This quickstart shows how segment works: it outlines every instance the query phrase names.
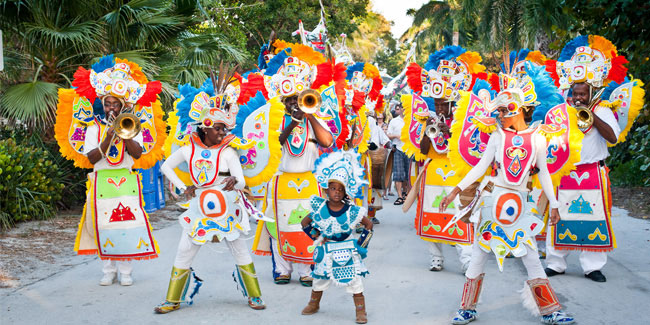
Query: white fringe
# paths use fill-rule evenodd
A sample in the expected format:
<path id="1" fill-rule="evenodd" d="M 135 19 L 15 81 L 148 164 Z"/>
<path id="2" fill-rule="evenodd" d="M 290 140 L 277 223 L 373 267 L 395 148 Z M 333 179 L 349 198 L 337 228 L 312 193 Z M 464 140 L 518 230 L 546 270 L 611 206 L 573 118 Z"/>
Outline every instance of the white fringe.
<path id="1" fill-rule="evenodd" d="M 524 287 L 519 291 L 522 301 L 522 305 L 534 316 L 540 316 L 539 309 L 539 308 L 532 293 L 531 289 L 526 281 L 524 281 Z"/>

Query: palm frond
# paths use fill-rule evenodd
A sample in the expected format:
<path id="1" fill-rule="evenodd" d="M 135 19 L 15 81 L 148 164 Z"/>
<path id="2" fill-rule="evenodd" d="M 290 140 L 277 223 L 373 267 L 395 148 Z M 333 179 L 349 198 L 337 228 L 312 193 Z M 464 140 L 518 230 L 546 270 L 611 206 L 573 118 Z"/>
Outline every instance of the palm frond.
<path id="1" fill-rule="evenodd" d="M 41 81 L 35 81 L 15 85 L 8 88 L 0 99 L 0 114 L 7 119 L 21 121 L 39 129 L 43 129 L 52 125 L 57 102 L 57 91 L 60 85 Z"/>

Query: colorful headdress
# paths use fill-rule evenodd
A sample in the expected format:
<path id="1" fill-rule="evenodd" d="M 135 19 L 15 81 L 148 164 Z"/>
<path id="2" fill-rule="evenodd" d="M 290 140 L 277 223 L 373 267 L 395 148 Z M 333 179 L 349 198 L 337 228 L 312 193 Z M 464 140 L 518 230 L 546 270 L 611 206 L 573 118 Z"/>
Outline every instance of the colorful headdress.
<path id="1" fill-rule="evenodd" d="M 383 109 L 383 97 L 380 93 L 383 86 L 383 82 L 378 69 L 373 65 L 368 63 L 359 62 L 347 67 L 346 74 L 347 85 L 346 90 L 346 98 L 345 105 L 352 106 L 354 111 L 358 111 L 361 106 L 365 105 L 368 111 L 373 111 L 376 109 Z"/>
<path id="2" fill-rule="evenodd" d="M 326 50 L 326 45 L 328 42 L 328 31 L 326 26 L 326 22 L 323 8 L 321 2 L 321 15 L 320 20 L 317 26 L 311 32 L 305 31 L 303 25 L 302 20 L 299 20 L 299 29 L 293 32 L 292 36 L 300 35 L 301 39 L 301 43 L 304 45 L 308 45 L 316 51 L 324 55 Z"/>
<path id="3" fill-rule="evenodd" d="M 239 82 L 236 78 L 230 80 L 231 82 L 226 84 L 216 85 L 222 87 L 222 91 L 216 94 L 212 80 L 209 77 L 199 89 L 195 88 L 190 85 L 186 85 L 179 88 L 181 100 L 177 105 L 177 113 L 181 127 L 178 131 L 182 133 L 188 132 L 187 128 L 192 127 L 209 128 L 214 127 L 215 123 L 224 123 L 229 130 L 235 127 L 235 121 L 238 110 L 237 100 L 240 92 Z"/>
<path id="4" fill-rule="evenodd" d="M 624 56 L 619 56 L 615 46 L 608 40 L 601 36 L 595 35 L 586 36 L 582 35 L 575 38 L 566 44 L 561 53 L 557 61 L 550 60 L 546 62 L 547 68 L 560 90 L 564 90 L 568 89 L 575 83 L 579 83 L 584 82 L 593 87 L 599 88 L 608 85 L 609 81 L 623 82 L 626 75 L 627 69 L 624 65 L 627 61 Z"/>
<path id="5" fill-rule="evenodd" d="M 526 65 L 531 64 L 534 66 L 544 66 L 548 58 L 539 51 L 532 51 L 526 48 L 517 51 L 511 51 L 505 62 L 500 65 L 501 71 L 502 73 L 506 73 L 511 75 L 518 79 L 522 78 L 527 72 Z"/>
<path id="6" fill-rule="evenodd" d="M 347 36 L 346 34 L 340 34 L 341 40 L 338 44 L 338 48 L 331 48 L 335 55 L 336 61 L 342 63 L 346 66 L 349 66 L 355 63 L 355 62 L 346 44 L 346 40 Z"/>
<path id="7" fill-rule="evenodd" d="M 422 69 L 417 63 L 411 63 L 407 69 L 406 75 L 408 84 L 410 88 L 424 99 L 431 98 L 442 98 L 451 101 L 456 101 L 460 96 L 459 91 L 463 90 L 468 91 L 472 89 L 476 75 L 485 71 L 485 66 L 481 65 L 482 57 L 476 52 L 471 52 L 459 46 L 448 46 L 430 55 L 429 60 Z M 434 107 L 429 105 L 431 110 Z"/>
<path id="8" fill-rule="evenodd" d="M 277 53 L 269 62 L 265 73 L 266 85 L 270 98 L 279 95 L 286 97 L 296 95 L 304 90 L 312 88 L 312 84 L 318 80 L 320 72 L 318 66 L 327 62 L 322 54 L 305 45 L 288 43 L 278 39 L 274 43 Z M 328 69 L 322 69 L 330 72 L 325 78 L 331 80 L 331 67 Z"/>
<path id="9" fill-rule="evenodd" d="M 80 67 L 75 73 L 72 85 L 80 96 L 86 97 L 92 103 L 98 98 L 102 99 L 106 96 L 113 96 L 121 100 L 124 104 L 150 106 L 153 102 L 157 100 L 157 95 L 161 92 L 162 88 L 160 81 L 155 81 L 149 82 L 136 63 L 114 57 L 113 54 L 102 57 L 98 63 L 94 64 L 90 70 Z"/>
<path id="10" fill-rule="evenodd" d="M 319 184 L 323 188 L 328 188 L 330 182 L 337 182 L 345 186 L 346 194 L 353 198 L 357 198 L 362 196 L 362 186 L 369 184 L 364 178 L 365 171 L 360 162 L 361 157 L 360 154 L 352 150 L 345 151 L 337 150 L 330 153 L 322 155 L 315 163 L 314 173 Z"/>

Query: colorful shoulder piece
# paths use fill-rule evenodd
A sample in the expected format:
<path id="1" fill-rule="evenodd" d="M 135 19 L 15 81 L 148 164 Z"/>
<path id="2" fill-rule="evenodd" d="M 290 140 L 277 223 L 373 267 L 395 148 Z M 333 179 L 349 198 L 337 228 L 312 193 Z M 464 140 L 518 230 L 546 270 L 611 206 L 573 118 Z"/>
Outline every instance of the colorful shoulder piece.
<path id="1" fill-rule="evenodd" d="M 623 83 L 619 83 L 612 81 L 605 90 L 602 96 L 603 99 L 607 100 L 611 103 L 616 104 L 615 114 L 621 131 L 618 139 L 618 143 L 624 142 L 628 133 L 643 107 L 645 100 L 645 90 L 643 89 L 644 83 L 638 79 L 631 80 L 626 77 Z"/>
<path id="2" fill-rule="evenodd" d="M 423 98 L 416 94 L 412 94 L 410 95 L 402 95 L 401 98 L 402 104 L 404 108 L 404 127 L 402 128 L 400 138 L 404 144 L 402 150 L 407 156 L 412 157 L 418 161 L 422 161 L 426 159 L 426 155 L 423 155 L 420 150 L 420 142 L 424 134 L 424 128 L 426 119 L 428 118 L 430 113 L 429 107 Z"/>
<path id="3" fill-rule="evenodd" d="M 247 103 L 241 106 L 237 116 L 236 127 L 231 131 L 237 137 L 253 144 L 253 146 L 248 148 L 239 148 L 240 162 L 243 170 L 246 183 L 249 187 L 253 187 L 263 184 L 270 179 L 272 175 L 276 172 L 281 160 L 281 146 L 279 140 L 279 133 L 280 125 L 284 112 L 284 107 L 280 101 L 279 97 L 275 97 L 267 101 L 261 91 Z"/>

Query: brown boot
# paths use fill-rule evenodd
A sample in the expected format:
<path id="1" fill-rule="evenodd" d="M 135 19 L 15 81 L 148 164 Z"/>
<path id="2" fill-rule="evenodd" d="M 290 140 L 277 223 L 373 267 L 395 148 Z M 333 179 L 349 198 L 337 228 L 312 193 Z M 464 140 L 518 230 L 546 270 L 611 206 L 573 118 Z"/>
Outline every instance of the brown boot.
<path id="1" fill-rule="evenodd" d="M 353 297 L 354 302 L 355 306 L 356 316 L 356 323 L 359 324 L 363 324 L 367 323 L 367 316 L 365 308 L 365 299 L 362 292 L 358 294 L 354 294 Z"/>
<path id="2" fill-rule="evenodd" d="M 316 313 L 319 309 L 319 305 L 323 292 L 324 291 L 315 291 L 311 290 L 311 296 L 310 300 L 308 304 L 302 311 L 302 315 L 311 315 Z"/>

